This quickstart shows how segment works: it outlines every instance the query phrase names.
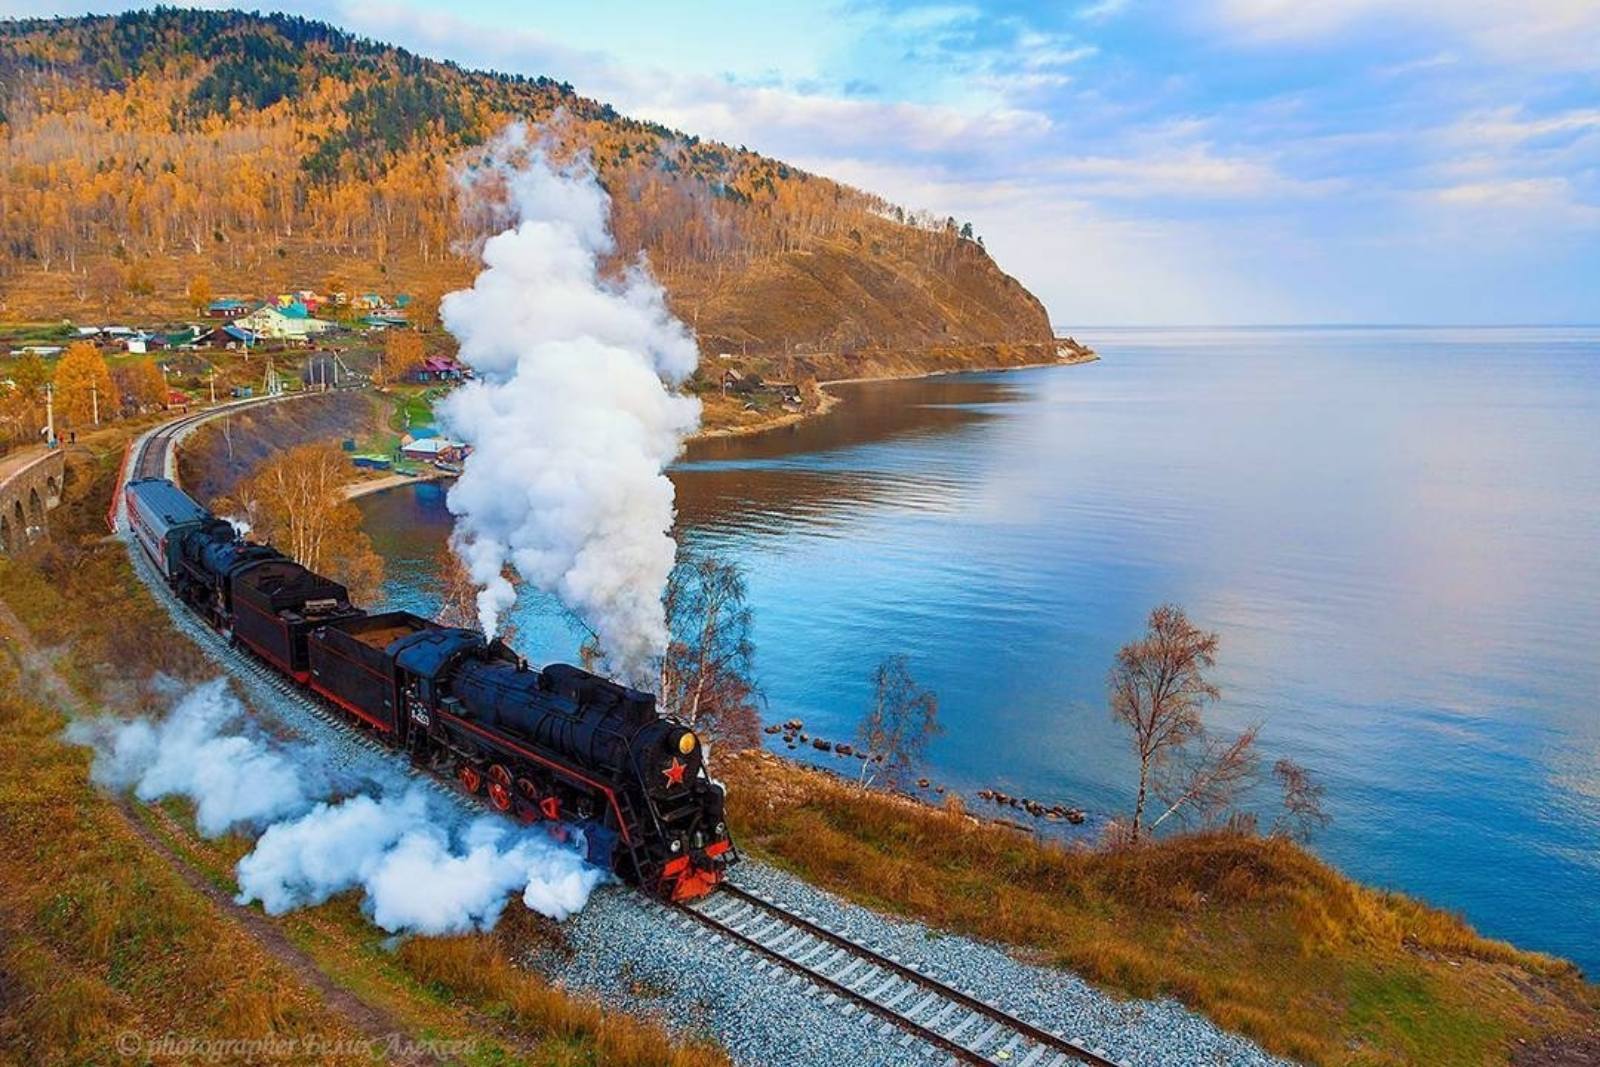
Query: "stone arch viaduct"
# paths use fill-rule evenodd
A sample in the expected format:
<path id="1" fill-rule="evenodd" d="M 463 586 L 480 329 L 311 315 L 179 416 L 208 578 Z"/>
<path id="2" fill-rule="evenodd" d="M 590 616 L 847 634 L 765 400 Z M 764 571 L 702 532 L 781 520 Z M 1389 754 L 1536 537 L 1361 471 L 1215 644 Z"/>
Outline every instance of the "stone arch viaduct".
<path id="1" fill-rule="evenodd" d="M 0 459 L 0 553 L 12 554 L 43 537 L 47 531 L 47 513 L 61 502 L 65 455 L 61 448 L 41 452 L 33 450 Z"/>

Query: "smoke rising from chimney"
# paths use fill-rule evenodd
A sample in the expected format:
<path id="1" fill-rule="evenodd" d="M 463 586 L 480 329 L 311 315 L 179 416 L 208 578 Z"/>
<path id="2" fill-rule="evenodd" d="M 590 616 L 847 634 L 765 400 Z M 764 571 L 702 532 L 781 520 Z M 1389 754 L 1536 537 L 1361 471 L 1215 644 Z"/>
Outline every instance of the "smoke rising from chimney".
<path id="1" fill-rule="evenodd" d="M 538 588 L 556 594 L 595 634 L 608 669 L 632 684 L 652 687 L 652 662 L 665 650 L 667 631 L 660 598 L 674 561 L 674 488 L 663 471 L 699 423 L 699 402 L 675 391 L 695 370 L 698 350 L 689 330 L 669 312 L 662 289 L 638 263 L 611 279 L 602 270 L 616 248 L 609 229 L 609 200 L 585 158 L 557 168 L 521 127 L 512 127 L 462 179 L 469 195 L 503 195 L 514 222 L 482 245 L 483 268 L 470 289 L 449 294 L 441 303 L 441 320 L 460 343 L 460 357 L 476 376 L 440 404 L 441 421 L 448 432 L 474 448 L 447 500 L 457 521 L 452 543 L 478 586 L 480 623 L 491 637 L 516 595 L 503 573 L 508 565 Z"/>

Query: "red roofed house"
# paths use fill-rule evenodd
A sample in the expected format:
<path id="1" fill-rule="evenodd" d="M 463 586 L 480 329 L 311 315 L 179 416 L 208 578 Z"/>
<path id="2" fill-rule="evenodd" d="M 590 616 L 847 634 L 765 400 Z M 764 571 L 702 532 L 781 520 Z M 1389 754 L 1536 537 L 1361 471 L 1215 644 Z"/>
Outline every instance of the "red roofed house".
<path id="1" fill-rule="evenodd" d="M 413 382 L 454 381 L 459 380 L 464 376 L 465 368 L 455 359 L 445 356 L 429 356 L 409 372 L 408 376 Z"/>

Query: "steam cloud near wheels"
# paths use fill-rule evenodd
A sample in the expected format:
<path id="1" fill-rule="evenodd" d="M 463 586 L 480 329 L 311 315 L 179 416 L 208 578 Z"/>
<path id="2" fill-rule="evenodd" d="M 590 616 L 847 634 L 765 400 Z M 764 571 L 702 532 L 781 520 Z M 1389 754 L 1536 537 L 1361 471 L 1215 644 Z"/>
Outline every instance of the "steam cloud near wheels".
<path id="1" fill-rule="evenodd" d="M 113 789 L 129 789 L 144 802 L 180 795 L 195 803 L 197 830 L 209 838 L 237 829 L 262 830 L 253 848 L 236 866 L 240 903 L 259 901 L 271 915 L 318 903 L 347 890 L 360 889 L 365 910 L 377 925 L 390 932 L 457 933 L 494 926 L 512 893 L 520 893 L 527 907 L 558 920 L 578 911 L 607 873 L 587 863 L 573 847 L 556 842 L 542 829 L 524 829 L 493 815 L 469 816 L 424 787 L 400 778 L 380 783 L 346 781 L 325 765 L 311 745 L 284 745 L 251 728 L 244 707 L 221 678 L 184 692 L 161 721 L 100 719 L 72 724 L 68 738 L 94 748 L 93 778 Z"/>
<path id="2" fill-rule="evenodd" d="M 609 199 L 584 158 L 558 168 L 522 127 L 513 127 L 492 145 L 485 160 L 462 176 L 468 197 L 502 198 L 512 223 L 482 246 L 483 269 L 470 288 L 444 297 L 440 315 L 476 378 L 450 394 L 440 406 L 442 426 L 474 449 L 447 500 L 457 523 L 452 543 L 477 585 L 481 626 L 491 636 L 516 597 L 506 566 L 543 591 L 554 593 L 594 631 L 609 671 L 633 684 L 652 688 L 652 665 L 665 649 L 668 632 L 660 599 L 674 561 L 674 489 L 664 470 L 699 423 L 699 401 L 675 391 L 697 367 L 697 346 L 689 330 L 667 308 L 663 290 L 639 263 L 610 278 L 605 268 L 616 249 L 609 227 Z"/>

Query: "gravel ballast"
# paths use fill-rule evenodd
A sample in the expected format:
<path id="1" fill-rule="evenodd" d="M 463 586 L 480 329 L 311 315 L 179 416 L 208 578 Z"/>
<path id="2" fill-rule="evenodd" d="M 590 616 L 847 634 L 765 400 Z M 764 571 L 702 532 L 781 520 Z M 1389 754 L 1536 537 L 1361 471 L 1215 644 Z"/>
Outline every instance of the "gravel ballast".
<path id="1" fill-rule="evenodd" d="M 782 1067 L 929 1064 L 949 1058 L 918 1044 L 902 1048 L 898 1034 L 880 1036 L 883 1020 L 860 1010 L 845 1015 L 842 1003 L 828 1004 L 792 972 L 748 958 L 702 927 L 619 886 L 596 892 L 586 909 L 562 926 L 570 953 L 544 950 L 524 961 L 564 986 L 596 995 L 603 1003 L 657 1018 L 677 1032 L 712 1035 L 742 1064 Z M 1118 1000 L 1065 971 L 1019 962 L 998 947 L 885 916 L 833 896 L 768 865 L 746 860 L 737 867 L 731 880 L 880 953 L 914 964 L 948 985 L 975 992 L 1022 1019 L 1104 1050 L 1114 1059 L 1143 1067 L 1256 1067 L 1285 1064 L 1242 1037 L 1228 1033 L 1174 1001 Z"/>

